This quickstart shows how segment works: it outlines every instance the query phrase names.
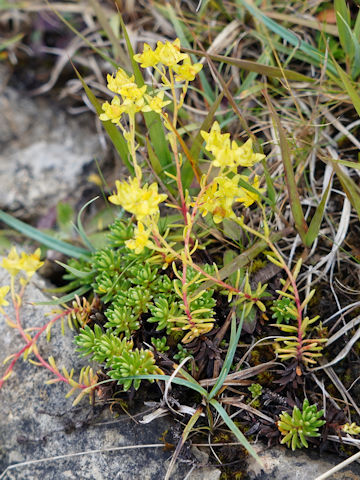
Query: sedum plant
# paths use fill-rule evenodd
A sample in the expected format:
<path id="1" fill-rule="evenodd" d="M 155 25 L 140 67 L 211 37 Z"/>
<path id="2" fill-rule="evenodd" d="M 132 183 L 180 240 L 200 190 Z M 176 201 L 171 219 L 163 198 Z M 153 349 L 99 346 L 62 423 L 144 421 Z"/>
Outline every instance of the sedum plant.
<path id="1" fill-rule="evenodd" d="M 264 189 L 260 188 L 260 176 L 251 174 L 251 167 L 264 158 L 263 154 L 254 152 L 251 138 L 241 146 L 226 133 L 222 133 L 218 122 L 214 122 L 209 131 L 200 131 L 205 144 L 207 171 L 200 175 L 200 170 L 188 157 L 199 183 L 198 192 L 192 194 L 183 187 L 182 177 L 184 160 L 180 148 L 190 157 L 177 131 L 179 119 L 190 82 L 194 80 L 202 65 L 192 63 L 188 54 L 180 52 L 180 43 L 177 38 L 174 42 L 158 43 L 155 50 L 145 43 L 143 52 L 133 57 L 144 68 L 151 68 L 159 80 L 157 86 L 139 85 L 134 76 L 119 68 L 115 75 L 107 75 L 108 89 L 115 94 L 111 100 L 103 104 L 100 119 L 105 122 L 111 122 L 119 128 L 126 140 L 134 174 L 126 180 L 116 180 L 116 191 L 108 197 L 111 203 L 120 207 L 132 217 L 128 220 L 116 220 L 110 228 L 106 246 L 92 254 L 88 261 L 74 260 L 69 263 L 67 279 L 75 286 L 87 284 L 100 298 L 104 306 L 104 321 L 91 328 L 86 324 L 75 339 L 79 352 L 105 364 L 109 375 L 126 389 L 133 383 L 121 379 L 133 375 L 161 373 L 161 369 L 155 365 L 153 350 L 133 348 L 134 339 L 145 341 L 143 331 L 154 329 L 161 335 L 167 334 L 166 341 L 150 337 L 147 341 L 164 352 L 176 341 L 187 344 L 212 331 L 218 320 L 215 308 L 219 295 L 226 294 L 230 303 L 235 295 L 238 306 L 243 305 L 248 313 L 255 307 L 266 309 L 260 299 L 267 287 L 260 285 L 252 292 L 248 280 L 243 291 L 239 285 L 239 278 L 234 285 L 218 279 L 217 266 L 200 262 L 203 247 L 200 243 L 202 233 L 196 222 L 203 217 L 217 224 L 226 219 L 237 220 L 233 207 L 236 202 L 246 208 L 259 201 Z M 144 180 L 144 170 L 139 162 L 136 128 L 136 114 L 141 112 L 145 114 L 151 112 L 159 116 L 167 133 L 166 137 L 175 167 L 170 166 L 166 174 L 170 180 L 168 193 L 159 193 L 158 183 Z M 164 202 L 171 200 L 166 206 L 173 209 L 177 220 L 163 227 L 161 221 Z M 211 280 L 212 288 L 201 289 L 201 284 Z M 178 200 L 173 195 L 173 184 L 178 189 Z M 140 382 L 135 381 L 133 386 L 138 387 Z"/>
<path id="2" fill-rule="evenodd" d="M 312 339 L 308 327 L 318 320 L 304 317 L 303 312 L 313 292 L 302 302 L 295 282 L 301 263 L 292 271 L 275 245 L 267 220 L 264 180 L 259 174 L 260 164 L 265 159 L 253 135 L 241 144 L 230 137 L 230 133 L 222 131 L 220 124 L 209 117 L 199 131 L 197 141 L 203 144 L 195 155 L 187 147 L 180 132 L 186 132 L 186 113 L 183 108 L 190 84 L 203 67 L 200 63 L 193 64 L 188 54 L 181 52 L 180 41 L 171 42 L 159 42 L 154 50 L 145 43 L 143 52 L 133 56 L 135 74 L 129 74 L 120 68 L 112 75 L 107 76 L 107 88 L 114 94 L 112 99 L 103 103 L 99 116 L 106 126 L 117 127 L 125 144 L 126 162 L 130 167 L 130 178 L 115 181 L 115 190 L 107 199 L 118 208 L 117 217 L 109 229 L 104 245 L 71 259 L 66 267 L 68 288 L 88 294 L 87 298 L 76 297 L 71 307 L 58 311 L 55 319 L 68 319 L 69 326 L 80 327 L 74 341 L 79 354 L 99 363 L 111 381 L 116 381 L 125 391 L 139 388 L 142 380 L 171 380 L 200 392 L 206 404 L 215 408 L 245 447 L 252 451 L 246 440 L 216 398 L 233 363 L 243 324 L 249 318 L 254 319 L 257 311 L 265 314 L 266 308 L 262 298 L 269 296 L 266 284 L 252 285 L 244 268 L 235 268 L 227 274 L 223 274 L 222 253 L 209 255 L 207 247 L 213 247 L 215 237 L 229 224 L 249 237 L 257 239 L 267 248 L 267 259 L 282 269 L 287 277 L 271 307 L 279 329 L 287 335 L 277 338 L 273 348 L 282 361 L 296 359 L 298 365 L 314 363 L 321 354 L 323 339 Z M 284 436 L 282 442 L 297 448 L 307 445 L 306 437 L 317 437 L 322 414 L 305 399 L 302 412 L 295 406 L 292 416 L 283 411 L 277 426 Z M 34 353 L 41 365 L 49 369 L 55 377 L 50 382 L 64 381 L 71 387 L 70 394 L 80 390 L 75 402 L 99 388 L 98 377 L 89 367 L 81 371 L 78 383 L 73 379 L 74 371 L 59 370 L 52 356 L 46 363 L 37 350 L 34 339 L 28 339 L 25 351 Z M 159 148 L 147 141 L 147 154 L 137 128 L 137 119 L 140 114 L 153 122 L 152 127 L 164 142 L 166 156 L 159 155 Z M 256 229 L 244 220 L 249 208 L 255 205 L 260 215 Z M 213 375 L 214 387 L 208 392 L 196 380 L 206 375 Z M 262 392 L 262 385 L 253 383 L 249 388 L 254 406 Z M 145 69 L 151 69 L 152 85 L 144 84 L 138 64 Z M 177 364 L 190 359 L 193 378 Z M 220 346 L 230 324 L 231 330 L 227 351 Z M 39 258 L 24 259 L 23 268 L 30 270 Z M 0 290 L 0 307 L 6 303 L 7 286 Z M 9 268 L 19 260 L 13 252 L 7 259 Z M 146 167 L 152 165 L 157 181 L 153 181 Z M 175 367 L 182 377 L 170 378 Z M 200 406 L 192 421 L 196 422 L 202 411 Z M 164 167 L 164 157 L 171 159 L 168 166 Z M 45 327 L 49 333 L 54 320 Z M 301 375 L 300 366 L 295 373 Z"/>
<path id="3" fill-rule="evenodd" d="M 310 405 L 308 400 L 305 398 L 301 411 L 296 405 L 294 408 L 291 416 L 286 412 L 282 412 L 280 415 L 280 419 L 277 423 L 278 429 L 284 437 L 281 441 L 281 443 L 291 447 L 293 451 L 297 448 L 308 447 L 307 437 L 318 437 L 321 435 L 318 431 L 321 426 L 325 424 L 325 420 L 319 419 L 325 414 L 323 410 L 318 411 L 316 405 Z"/>
<path id="4" fill-rule="evenodd" d="M 206 130 L 200 130 L 199 136 L 203 141 L 203 158 L 193 159 L 178 131 L 183 105 L 191 82 L 202 68 L 202 64 L 192 64 L 189 55 L 180 51 L 180 43 L 177 39 L 173 42 L 158 42 L 155 50 L 145 43 L 143 52 L 132 57 L 143 69 L 150 69 L 155 81 L 150 85 L 139 83 L 139 69 L 131 76 L 119 67 L 114 75 L 107 75 L 108 89 L 115 95 L 102 105 L 101 121 L 116 124 L 126 141 L 133 174 L 128 179 L 115 181 L 116 189 L 109 197 L 109 202 L 121 208 L 122 220 L 118 219 L 110 226 L 106 245 L 93 253 L 85 262 L 83 258 L 69 261 L 67 278 L 73 286 L 87 286 L 101 298 L 104 319 L 92 327 L 84 325 L 75 340 L 81 355 L 87 355 L 105 365 L 109 375 L 127 388 L 131 385 L 124 377 L 144 373 L 140 368 L 143 359 L 148 373 L 161 372 L 153 354 L 168 352 L 171 346 L 178 342 L 178 353 L 172 353 L 174 361 L 179 359 L 187 344 L 192 345 L 222 324 L 224 314 L 219 317 L 216 306 L 222 295 L 228 302 L 227 312 L 234 306 L 238 312 L 244 309 L 245 317 L 254 318 L 256 309 L 266 312 L 262 297 L 267 296 L 266 284 L 252 288 L 247 274 L 236 273 L 223 280 L 218 273 L 219 264 L 204 263 L 203 251 L 210 240 L 207 229 L 229 221 L 266 243 L 271 250 L 267 258 L 283 269 L 289 278 L 272 307 L 279 328 L 290 336 L 278 338 L 273 347 L 284 361 L 295 357 L 299 363 L 314 363 L 321 352 L 323 340 L 309 339 L 307 327 L 318 319 L 303 318 L 303 309 L 310 299 L 300 302 L 296 281 L 299 264 L 292 273 L 272 241 L 263 201 L 265 191 L 260 177 L 252 168 L 266 157 L 253 150 L 254 136 L 240 144 L 222 131 L 217 120 Z M 155 115 L 167 135 L 163 137 L 173 162 L 161 173 L 163 194 L 159 190 L 159 182 L 149 182 L 142 162 L 136 128 L 136 120 L 139 113 Z M 263 233 L 244 223 L 243 211 L 256 203 L 263 215 L 262 223 Z M 199 188 L 185 189 L 183 178 L 190 165 Z M 148 142 L 148 155 L 155 168 L 160 161 Z M 168 220 L 164 213 L 164 207 L 175 212 Z M 123 342 L 121 353 L 112 347 L 116 342 Z M 138 350 L 133 348 L 135 340 Z"/>

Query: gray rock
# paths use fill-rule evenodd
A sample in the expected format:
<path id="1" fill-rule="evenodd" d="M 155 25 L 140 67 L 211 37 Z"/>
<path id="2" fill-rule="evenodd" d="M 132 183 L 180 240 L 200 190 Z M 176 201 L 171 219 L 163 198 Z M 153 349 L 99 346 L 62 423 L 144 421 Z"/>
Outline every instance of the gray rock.
<path id="1" fill-rule="evenodd" d="M 293 451 L 281 446 L 268 449 L 263 446 L 257 445 L 255 448 L 264 464 L 265 469 L 264 471 L 252 457 L 249 461 L 247 472 L 248 476 L 248 480 L 313 480 L 317 477 L 326 472 L 344 460 L 335 455 L 323 454 L 320 458 L 318 451 L 311 451 L 311 447 L 307 450 L 299 450 Z M 330 476 L 328 480 L 360 480 L 360 466 L 356 461 L 340 471 Z"/>
<path id="2" fill-rule="evenodd" d="M 160 437 L 167 430 L 174 427 L 170 419 L 158 419 L 146 425 L 137 424 L 125 414 L 115 419 L 107 406 L 93 408 L 85 398 L 77 407 L 72 407 L 72 398 L 64 398 L 69 389 L 65 384 L 46 385 L 45 382 L 51 378 L 51 373 L 44 368 L 19 360 L 14 369 L 14 373 L 4 384 L 0 392 L 0 479 L 15 480 L 35 479 L 48 480 L 133 480 L 160 480 L 164 478 L 171 453 L 164 451 L 163 447 L 143 447 L 143 445 L 161 444 Z M 73 367 L 78 373 L 85 360 L 81 361 L 74 352 L 73 332 L 66 328 L 64 337 L 60 333 L 60 325 L 54 325 L 51 341 L 39 340 L 39 348 L 44 358 L 53 355 L 59 368 L 64 365 L 68 370 Z M 21 311 L 21 319 L 25 327 L 42 326 L 47 320 L 46 313 L 52 307 L 36 305 L 29 303 L 48 301 L 41 289 L 44 285 L 40 277 L 36 276 L 28 287 Z M 197 465 L 192 455 L 187 463 L 179 463 L 170 479 L 181 480 L 195 466 L 188 479 L 197 480 L 219 480 L 219 470 L 205 466 L 201 469 Z M 23 345 L 17 331 L 9 328 L 1 314 L 0 319 L 0 343 L 1 361 L 10 354 L 18 351 Z M 0 269 L 0 285 L 10 284 L 6 272 Z M 10 305 L 5 308 L 11 318 L 15 315 Z"/>
<path id="3" fill-rule="evenodd" d="M 86 183 L 85 179 L 89 174 L 89 168 L 96 172 L 95 158 L 100 159 L 105 155 L 100 146 L 99 137 L 96 133 L 95 115 L 90 113 L 74 117 L 66 114 L 61 104 L 56 104 L 48 98 L 28 98 L 7 85 L 6 88 L 0 79 L 0 208 L 12 212 L 24 219 L 34 218 L 43 215 L 60 201 L 64 200 L 77 202 Z M 0 78 L 5 78 L 6 74 L 0 71 Z"/>

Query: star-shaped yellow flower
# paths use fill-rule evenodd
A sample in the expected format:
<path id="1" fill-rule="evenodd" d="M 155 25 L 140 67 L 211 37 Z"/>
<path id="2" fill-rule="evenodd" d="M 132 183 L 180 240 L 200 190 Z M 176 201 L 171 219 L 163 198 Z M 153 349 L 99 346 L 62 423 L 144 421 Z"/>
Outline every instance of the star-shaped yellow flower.
<path id="1" fill-rule="evenodd" d="M 112 195 L 108 198 L 111 203 L 122 206 L 127 211 L 135 215 L 138 221 L 143 221 L 148 217 L 155 215 L 159 212 L 159 204 L 167 198 L 167 195 L 158 193 L 158 185 L 154 182 L 149 186 L 146 184 L 140 188 L 139 179 L 135 177 L 136 178 L 129 178 L 129 182 L 123 181 L 124 182 L 116 181 L 117 193 Z"/>
<path id="2" fill-rule="evenodd" d="M 124 107 L 121 105 L 120 100 L 118 96 L 116 96 L 112 99 L 111 104 L 107 101 L 102 105 L 103 113 L 99 115 L 100 120 L 105 121 L 111 120 L 112 123 L 117 124 L 120 122 L 120 119 L 124 111 Z"/>
<path id="3" fill-rule="evenodd" d="M 143 251 L 145 247 L 151 248 L 153 245 L 149 238 L 150 234 L 150 230 L 145 230 L 143 223 L 139 221 L 137 226 L 134 232 L 134 238 L 129 240 L 125 242 L 126 247 L 132 250 L 134 250 L 135 254 L 139 254 Z"/>
<path id="4" fill-rule="evenodd" d="M 168 67 L 173 67 L 183 60 L 189 56 L 186 54 L 182 54 L 180 51 L 180 40 L 177 38 L 174 42 L 170 43 L 169 41 L 166 41 L 165 44 L 159 41 L 156 48 L 155 53 L 159 60 L 159 62 Z"/>
<path id="5" fill-rule="evenodd" d="M 210 132 L 201 131 L 201 135 L 206 142 L 205 149 L 209 151 L 215 155 L 218 150 L 222 150 L 230 147 L 230 133 L 221 134 L 221 130 L 218 122 L 216 120 L 212 126 Z"/>
<path id="6" fill-rule="evenodd" d="M 239 191 L 238 195 L 239 195 L 236 199 L 237 202 L 242 202 L 245 207 L 249 207 L 250 206 L 255 202 L 259 202 L 260 200 L 260 195 L 259 195 L 248 190 L 243 188 L 239 187 Z M 251 186 L 253 187 L 261 193 L 262 193 L 266 190 L 264 189 L 259 189 L 259 188 L 260 183 L 259 176 L 255 175 L 254 179 L 253 184 L 251 184 L 248 177 L 244 175 L 240 175 L 240 178 L 245 181 Z"/>
<path id="7" fill-rule="evenodd" d="M 21 259 L 16 250 L 16 246 L 13 246 L 10 251 L 7 257 L 2 258 L 2 267 L 8 271 L 10 275 L 15 277 L 21 270 L 22 268 L 22 263 Z"/>
<path id="8" fill-rule="evenodd" d="M 159 63 L 159 58 L 157 53 L 151 49 L 151 47 L 146 43 L 144 43 L 144 47 L 143 52 L 142 54 L 137 54 L 133 57 L 136 62 L 140 63 L 142 68 L 153 67 Z"/>
<path id="9" fill-rule="evenodd" d="M 176 74 L 175 79 L 178 82 L 189 81 L 193 81 L 197 75 L 203 67 L 204 66 L 200 63 L 191 64 L 191 61 L 189 57 L 186 57 L 182 65 L 176 65 L 173 67 Z"/>
<path id="10" fill-rule="evenodd" d="M 153 111 L 160 114 L 162 110 L 162 108 L 171 103 L 169 100 L 163 101 L 164 95 L 164 91 L 160 91 L 156 96 L 153 96 L 145 94 L 145 100 L 147 101 L 147 105 L 145 105 L 142 109 L 143 112 L 146 112 Z"/>
<path id="11" fill-rule="evenodd" d="M 21 269 L 25 272 L 29 279 L 30 278 L 31 278 L 38 269 L 42 266 L 44 262 L 40 261 L 40 256 L 41 252 L 40 248 L 37 248 L 33 254 L 27 254 L 23 252 L 22 251 L 21 258 L 21 265 L 22 265 Z"/>
<path id="12" fill-rule="evenodd" d="M 252 166 L 256 163 L 264 159 L 266 155 L 262 154 L 253 152 L 252 143 L 252 139 L 248 139 L 241 147 L 239 147 L 236 153 L 236 163 L 240 166 Z"/>
<path id="13" fill-rule="evenodd" d="M 108 74 L 107 77 L 107 86 L 109 90 L 115 93 L 120 94 L 121 89 L 128 86 L 135 86 L 136 88 L 136 84 L 134 81 L 135 78 L 133 74 L 130 78 L 122 68 L 119 68 L 116 73 L 114 78 L 113 75 Z"/>

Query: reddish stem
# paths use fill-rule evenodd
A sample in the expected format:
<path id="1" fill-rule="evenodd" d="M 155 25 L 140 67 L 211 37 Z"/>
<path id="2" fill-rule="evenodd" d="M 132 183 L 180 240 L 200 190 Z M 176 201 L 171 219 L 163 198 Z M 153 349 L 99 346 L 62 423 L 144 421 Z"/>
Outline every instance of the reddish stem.
<path id="1" fill-rule="evenodd" d="M 30 348 L 34 345 L 40 336 L 49 326 L 53 324 L 58 320 L 69 314 L 77 311 L 77 309 L 71 309 L 65 310 L 51 320 L 38 330 L 37 334 L 33 338 L 29 339 L 26 335 L 21 325 L 20 318 L 20 307 L 18 302 L 14 302 L 15 311 L 17 328 L 25 341 L 26 345 L 15 354 L 13 359 L 9 366 L 6 370 L 4 375 L 0 379 L 0 388 L 1 388 L 6 378 L 13 369 L 15 364 L 22 355 Z M 41 356 L 38 352 L 33 352 L 43 366 L 49 370 L 62 381 L 69 383 L 69 381 L 58 372 L 51 367 Z M 87 388 L 87 386 L 79 384 L 79 388 Z"/>

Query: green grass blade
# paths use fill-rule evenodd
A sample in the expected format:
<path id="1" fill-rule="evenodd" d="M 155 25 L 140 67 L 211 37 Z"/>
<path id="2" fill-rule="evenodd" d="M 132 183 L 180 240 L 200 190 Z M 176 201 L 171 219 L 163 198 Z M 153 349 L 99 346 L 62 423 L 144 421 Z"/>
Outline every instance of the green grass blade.
<path id="1" fill-rule="evenodd" d="M 267 203 L 270 203 L 268 198 L 267 198 L 259 191 L 246 181 L 240 178 L 238 184 L 241 188 L 245 189 L 257 195 L 264 201 Z"/>
<path id="2" fill-rule="evenodd" d="M 332 159 L 332 163 L 333 162 L 344 165 L 345 166 L 359 170 L 360 170 L 360 162 L 355 162 L 343 160 L 337 159 Z"/>
<path id="3" fill-rule="evenodd" d="M 212 398 L 209 403 L 212 405 L 219 414 L 223 420 L 233 433 L 242 445 L 255 459 L 259 464 L 263 466 L 263 465 L 259 457 L 255 451 L 246 438 L 243 434 L 235 424 L 226 411 L 218 401 Z"/>
<path id="4" fill-rule="evenodd" d="M 147 375 L 139 375 L 123 377 L 122 380 L 133 380 L 137 379 L 152 380 L 156 380 L 169 381 L 171 378 L 171 382 L 191 389 L 197 392 L 206 397 L 208 392 L 195 381 L 194 383 L 184 379 L 177 377 L 172 377 L 168 375 L 149 374 Z"/>
<path id="5" fill-rule="evenodd" d="M 349 31 L 350 27 L 350 13 L 345 1 L 346 0 L 334 0 L 334 6 L 336 17 L 336 21 L 339 35 L 340 43 L 344 51 L 347 55 L 352 56 L 353 53 L 352 48 L 352 41 L 351 36 Z"/>
<path id="6" fill-rule="evenodd" d="M 237 348 L 241 332 L 245 314 L 245 307 L 242 308 L 242 313 L 238 328 L 236 328 L 236 314 L 234 313 L 232 314 L 231 327 L 230 341 L 225 360 L 217 380 L 212 389 L 208 395 L 208 400 L 212 399 L 219 391 L 222 387 L 226 377 L 228 374 L 233 363 L 234 356 Z"/>
<path id="7" fill-rule="evenodd" d="M 227 64 L 236 66 L 247 71 L 254 72 L 272 78 L 284 78 L 284 75 L 288 80 L 312 82 L 316 81 L 312 78 L 294 71 L 273 66 L 266 65 L 258 62 L 247 60 L 238 59 L 233 57 L 228 57 L 220 55 L 210 54 L 196 50 L 185 48 L 182 49 L 188 53 L 193 53 L 199 56 L 203 56 L 217 62 L 222 62 Z"/>
<path id="8" fill-rule="evenodd" d="M 131 175 L 134 175 L 134 171 L 132 163 L 129 160 L 130 156 L 127 144 L 123 136 L 116 126 L 110 121 L 104 121 L 102 123 L 109 137 L 120 157 L 122 161 L 129 171 Z M 83 87 L 88 98 L 95 109 L 97 114 L 99 115 L 103 112 L 102 107 L 100 103 L 90 88 L 86 84 L 82 77 L 74 65 L 73 66 L 75 72 L 83 86 Z"/>
<path id="9" fill-rule="evenodd" d="M 356 211 L 359 219 L 360 219 L 360 189 L 358 185 L 344 172 L 336 162 L 332 161 L 332 165 L 348 198 L 351 204 Z"/>
<path id="10" fill-rule="evenodd" d="M 326 189 L 320 202 L 309 225 L 308 231 L 305 236 L 305 245 L 310 248 L 316 238 L 318 236 L 324 214 L 326 204 L 331 185 L 330 181 Z"/>
<path id="11" fill-rule="evenodd" d="M 263 159 L 262 162 L 267 189 L 267 193 L 269 201 L 271 206 L 274 207 L 276 206 L 276 191 L 274 187 L 272 179 L 265 159 Z"/>
<path id="12" fill-rule="evenodd" d="M 95 251 L 94 247 L 91 243 L 83 227 L 82 221 L 81 218 L 82 214 L 87 207 L 88 206 L 99 198 L 99 196 L 97 196 L 89 201 L 83 205 L 78 214 L 77 219 L 77 229 L 84 243 L 91 251 Z"/>
<path id="13" fill-rule="evenodd" d="M 0 210 L 0 220 L 7 224 L 12 228 L 18 231 L 27 237 L 31 238 L 51 249 L 55 250 L 64 254 L 71 257 L 78 258 L 90 255 L 89 251 L 80 247 L 74 246 L 68 243 L 52 237 L 29 225 Z"/>
<path id="14" fill-rule="evenodd" d="M 251 14 L 265 25 L 270 30 L 303 52 L 318 65 L 322 65 L 325 61 L 324 54 L 305 41 L 301 39 L 291 31 L 285 28 L 261 12 L 258 8 L 253 5 L 251 5 L 244 0 L 236 0 L 236 3 L 246 8 Z M 327 68 L 331 73 L 336 74 L 336 70 L 331 61 L 327 61 Z"/>
<path id="15" fill-rule="evenodd" d="M 158 158 L 163 169 L 167 169 L 171 174 L 175 174 L 175 167 L 173 164 L 171 154 L 168 147 L 168 143 L 166 139 L 163 126 L 160 117 L 160 115 L 154 112 L 143 113 L 146 125 L 152 145 L 157 157 Z M 123 32 L 132 66 L 133 72 L 135 76 L 136 82 L 139 87 L 143 86 L 145 84 L 144 79 L 138 64 L 133 58 L 134 52 L 124 22 L 119 12 L 120 22 Z M 165 185 L 168 181 L 168 177 L 162 173 L 161 177 Z"/>
<path id="16" fill-rule="evenodd" d="M 353 32 L 356 38 L 360 38 L 360 10 L 359 10 L 357 15 L 354 27 Z"/>
<path id="17" fill-rule="evenodd" d="M 71 273 L 78 278 L 86 279 L 90 274 L 91 276 L 95 271 L 96 270 L 90 271 L 85 271 L 79 270 L 67 264 L 57 260 L 56 263 L 63 267 L 65 270 Z"/>
<path id="18" fill-rule="evenodd" d="M 334 58 L 333 61 L 337 70 L 339 76 L 342 82 L 344 87 L 353 103 L 358 115 L 360 116 L 360 97 L 352 82 L 349 77 L 346 73 L 337 62 L 336 62 Z"/>
<path id="19" fill-rule="evenodd" d="M 295 225 L 303 243 L 305 243 L 305 239 L 308 228 L 304 216 L 295 178 L 289 145 L 287 140 L 286 135 L 279 118 L 270 100 L 269 96 L 265 92 L 265 98 L 271 113 L 274 122 L 277 128 L 282 159 L 284 166 L 286 184 L 292 213 Z"/>
<path id="20" fill-rule="evenodd" d="M 83 295 L 88 292 L 91 288 L 90 286 L 81 286 L 76 290 L 68 294 L 54 300 L 46 302 L 34 302 L 35 305 L 61 305 L 70 301 L 74 299 L 76 295 L 79 296 Z"/>

